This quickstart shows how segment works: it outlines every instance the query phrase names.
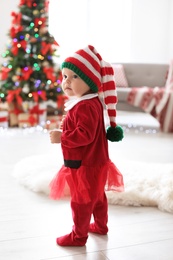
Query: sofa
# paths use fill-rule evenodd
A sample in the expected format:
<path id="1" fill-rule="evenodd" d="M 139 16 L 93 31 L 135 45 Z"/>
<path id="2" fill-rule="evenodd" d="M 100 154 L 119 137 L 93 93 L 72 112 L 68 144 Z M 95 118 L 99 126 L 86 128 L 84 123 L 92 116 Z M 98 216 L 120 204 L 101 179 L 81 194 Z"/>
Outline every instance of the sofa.
<path id="1" fill-rule="evenodd" d="M 116 84 L 117 86 L 117 93 L 118 99 L 117 110 L 130 111 L 139 112 L 143 112 L 142 108 L 136 107 L 135 107 L 127 102 L 127 98 L 129 93 L 130 93 L 132 87 L 143 87 L 145 86 L 153 88 L 157 86 L 158 87 L 164 87 L 166 82 L 166 79 L 169 67 L 169 64 L 157 64 L 137 63 L 112 63 L 113 68 L 114 68 Z"/>

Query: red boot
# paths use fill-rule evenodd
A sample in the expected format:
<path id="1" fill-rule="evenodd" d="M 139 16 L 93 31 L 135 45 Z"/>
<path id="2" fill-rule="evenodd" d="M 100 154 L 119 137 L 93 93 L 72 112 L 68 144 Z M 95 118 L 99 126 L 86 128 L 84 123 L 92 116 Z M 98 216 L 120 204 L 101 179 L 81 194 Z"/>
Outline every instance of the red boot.
<path id="1" fill-rule="evenodd" d="M 88 237 L 85 237 L 81 238 L 83 237 L 78 238 L 74 232 L 73 230 L 71 233 L 63 236 L 56 239 L 56 243 L 61 246 L 84 246 L 86 244 L 87 238 Z"/>
<path id="2" fill-rule="evenodd" d="M 103 235 L 106 235 L 108 232 L 107 221 L 108 223 L 108 207 L 106 195 L 104 193 L 104 197 L 103 201 L 99 201 L 95 204 L 93 212 L 94 219 L 94 223 L 90 224 L 89 228 L 89 232 L 95 233 Z"/>
<path id="3" fill-rule="evenodd" d="M 57 244 L 61 246 L 83 246 L 86 244 L 88 237 L 88 231 L 91 217 L 92 211 L 92 205 L 91 203 L 87 204 L 78 204 L 74 202 L 71 202 L 72 215 L 74 224 L 73 229 L 71 233 L 64 236 L 60 237 L 56 239 Z"/>

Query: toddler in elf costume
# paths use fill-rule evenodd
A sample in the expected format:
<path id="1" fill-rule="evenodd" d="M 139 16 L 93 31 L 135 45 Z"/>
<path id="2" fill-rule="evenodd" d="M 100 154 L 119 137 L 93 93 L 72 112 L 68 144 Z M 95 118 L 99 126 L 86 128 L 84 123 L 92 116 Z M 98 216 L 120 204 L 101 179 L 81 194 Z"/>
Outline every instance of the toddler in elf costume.
<path id="1" fill-rule="evenodd" d="M 61 143 L 61 146 L 64 160 L 64 164 L 50 184 L 50 197 L 54 199 L 58 199 L 62 196 L 66 182 L 70 188 L 72 216 L 74 224 L 71 233 L 57 238 L 56 243 L 61 246 L 83 246 L 86 244 L 89 232 L 105 235 L 108 231 L 108 208 L 105 190 L 123 191 L 124 187 L 122 175 L 117 168 L 109 158 L 108 149 L 108 140 L 113 141 L 120 141 L 123 137 L 123 131 L 121 127 L 116 124 L 116 105 L 117 101 L 116 90 L 116 85 L 114 79 L 114 73 L 113 69 L 109 63 L 105 62 L 97 51 L 93 46 L 89 45 L 85 48 L 79 50 L 70 57 L 66 58 L 62 65 L 62 77 L 63 75 L 62 87 L 64 92 L 69 98 L 65 105 L 66 115 L 63 121 L 62 131 L 57 129 L 50 132 L 50 139 L 52 143 Z M 111 125 L 105 130 L 103 113 L 104 109 L 98 95 L 101 90 L 103 93 L 103 100 L 106 106 Z M 94 219 L 94 223 L 90 223 L 92 214 Z"/>

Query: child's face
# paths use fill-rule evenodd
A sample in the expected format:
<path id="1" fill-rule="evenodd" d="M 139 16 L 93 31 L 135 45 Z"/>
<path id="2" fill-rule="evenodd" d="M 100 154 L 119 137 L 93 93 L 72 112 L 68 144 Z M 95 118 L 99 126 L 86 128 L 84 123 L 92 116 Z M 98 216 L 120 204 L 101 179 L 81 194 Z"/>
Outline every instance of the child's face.
<path id="1" fill-rule="evenodd" d="M 62 83 L 62 88 L 65 94 L 66 95 L 70 97 L 74 96 L 79 97 L 80 97 L 90 92 L 90 88 L 89 87 L 76 73 L 69 69 L 65 68 L 63 68 L 62 71 L 63 80 Z"/>

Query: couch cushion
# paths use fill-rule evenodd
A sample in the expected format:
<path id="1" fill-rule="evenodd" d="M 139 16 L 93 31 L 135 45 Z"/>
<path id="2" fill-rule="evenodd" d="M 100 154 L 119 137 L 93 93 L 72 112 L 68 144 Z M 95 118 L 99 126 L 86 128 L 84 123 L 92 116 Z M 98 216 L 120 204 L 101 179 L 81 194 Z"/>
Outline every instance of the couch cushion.
<path id="1" fill-rule="evenodd" d="M 128 87 L 128 84 L 124 70 L 124 68 L 122 64 L 113 64 L 114 73 L 115 77 L 116 86 L 118 87 L 122 87 L 124 88 Z"/>
<path id="2" fill-rule="evenodd" d="M 121 88 L 117 87 L 117 92 L 118 102 L 121 102 L 119 101 L 123 102 L 127 102 L 127 99 L 129 92 L 130 94 L 131 88 L 127 87 L 128 88 Z"/>
<path id="3" fill-rule="evenodd" d="M 158 86 L 159 87 L 164 87 L 166 82 L 166 78 L 169 67 L 169 65 L 167 64 L 156 64 L 128 63 L 123 63 L 125 74 L 130 88 L 131 87 L 144 87 L 142 86 L 154 87 Z"/>

